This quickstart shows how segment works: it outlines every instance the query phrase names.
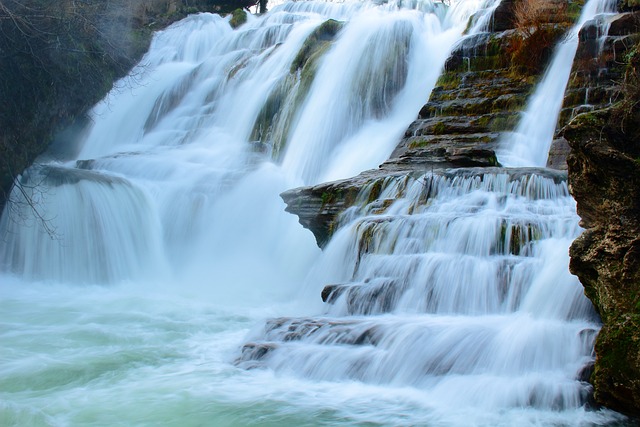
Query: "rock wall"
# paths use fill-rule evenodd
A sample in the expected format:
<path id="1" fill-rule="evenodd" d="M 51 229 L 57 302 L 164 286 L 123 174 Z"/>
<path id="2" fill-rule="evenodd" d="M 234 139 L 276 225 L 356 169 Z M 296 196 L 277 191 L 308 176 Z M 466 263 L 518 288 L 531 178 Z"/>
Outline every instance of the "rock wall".
<path id="1" fill-rule="evenodd" d="M 609 36 L 603 41 L 593 25 L 587 25 L 581 34 L 579 51 L 566 101 L 565 119 L 572 119 L 562 133 L 572 147 L 568 160 L 570 186 L 585 232 L 571 245 L 571 272 L 577 275 L 602 318 L 603 327 L 596 341 L 596 364 L 591 378 L 595 391 L 594 397 L 597 403 L 633 416 L 640 416 L 640 197 L 640 112 L 637 105 L 640 100 L 639 81 L 640 13 L 627 13 L 611 18 Z M 601 46 L 604 52 L 597 55 Z"/>
<path id="2" fill-rule="evenodd" d="M 596 364 L 591 380 L 595 389 L 595 398 L 598 403 L 625 413 L 640 416 L 640 197 L 640 165 L 638 161 L 640 142 L 637 131 L 633 137 L 610 125 L 611 109 L 577 117 L 564 131 L 572 150 L 568 160 L 571 192 L 577 201 L 578 213 L 582 219 L 581 225 L 587 230 L 571 245 L 571 272 L 577 275 L 584 286 L 586 295 L 591 299 L 601 316 L 603 327 L 596 341 Z"/>

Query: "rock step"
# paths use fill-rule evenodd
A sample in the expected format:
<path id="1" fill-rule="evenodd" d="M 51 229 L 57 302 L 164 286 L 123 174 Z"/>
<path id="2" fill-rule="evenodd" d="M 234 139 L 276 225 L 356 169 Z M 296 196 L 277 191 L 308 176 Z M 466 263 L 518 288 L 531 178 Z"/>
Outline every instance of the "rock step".
<path id="1" fill-rule="evenodd" d="M 508 182 L 526 181 L 535 176 L 542 180 L 547 179 L 556 184 L 566 182 L 566 172 L 542 168 L 463 167 L 452 169 L 445 166 L 457 160 L 454 156 L 460 155 L 459 147 L 449 147 L 449 151 L 437 153 L 426 153 L 424 157 L 409 155 L 403 155 L 385 163 L 378 169 L 366 171 L 355 177 L 308 187 L 301 187 L 284 192 L 280 195 L 287 205 L 286 211 L 297 215 L 301 224 L 313 232 L 320 247 L 324 246 L 338 225 L 338 218 L 346 209 L 364 203 L 369 203 L 379 198 L 383 180 L 396 178 L 400 180 L 417 179 L 426 174 L 451 179 L 475 179 L 484 180 L 491 176 L 506 175 Z M 373 186 L 364 202 L 359 201 L 359 193 L 368 186 Z M 528 193 L 527 197 L 533 200 L 545 197 L 544 194 Z M 433 154 L 444 156 L 440 163 L 434 163 Z M 471 146 L 464 156 L 478 155 Z M 486 152 L 477 157 L 490 160 L 490 153 Z M 436 149 L 435 145 L 424 149 Z"/>
<path id="2" fill-rule="evenodd" d="M 516 313 L 506 315 L 470 316 L 394 315 L 332 318 L 326 317 L 278 318 L 268 320 L 263 330 L 243 347 L 234 364 L 242 368 L 269 368 L 279 372 L 296 372 L 308 378 L 331 380 L 354 380 L 367 382 L 419 386 L 452 374 L 473 377 L 477 375 L 517 377 L 559 375 L 563 383 L 570 383 L 579 390 L 586 386 L 578 379 L 593 359 L 589 357 L 598 327 L 588 322 L 566 322 L 557 320 L 537 319 L 525 314 Z M 549 355 L 544 344 L 548 339 L 561 340 L 574 351 Z M 575 357 L 574 350 L 585 356 L 581 359 Z M 554 378 L 553 387 L 557 388 L 559 382 Z"/>
<path id="3" fill-rule="evenodd" d="M 531 258 L 511 256 L 507 257 L 495 257 L 491 260 L 481 258 L 461 260 L 436 254 L 429 257 L 423 257 L 422 263 L 413 263 L 395 269 L 405 271 L 398 277 L 371 277 L 358 282 L 326 285 L 321 294 L 323 301 L 334 306 L 331 310 L 332 314 L 347 315 L 366 315 L 390 313 L 400 310 L 408 310 L 422 313 L 441 314 L 474 314 L 498 312 L 506 313 L 516 311 L 520 306 L 523 296 L 530 286 L 520 281 L 514 281 L 514 270 L 516 266 L 522 273 L 525 263 L 528 269 L 535 269 L 536 263 Z M 467 301 L 468 295 L 474 295 L 478 297 L 472 305 Z M 446 276 L 442 273 L 455 269 L 457 274 Z"/>
<path id="4" fill-rule="evenodd" d="M 489 97 L 485 96 L 477 97 L 465 97 L 461 95 L 452 99 L 436 100 L 432 100 L 421 109 L 418 118 L 425 118 L 441 116 L 477 116 L 494 113 L 507 112 L 519 112 L 523 110 L 526 102 L 526 97 L 521 94 L 502 94 L 496 97 Z"/>

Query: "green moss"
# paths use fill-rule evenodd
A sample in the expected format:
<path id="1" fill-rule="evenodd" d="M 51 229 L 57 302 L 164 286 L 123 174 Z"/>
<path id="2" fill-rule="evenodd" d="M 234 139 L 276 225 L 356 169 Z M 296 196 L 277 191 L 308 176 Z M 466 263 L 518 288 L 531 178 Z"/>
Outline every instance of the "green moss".
<path id="1" fill-rule="evenodd" d="M 604 119 L 600 114 L 592 113 L 584 113 L 577 116 L 573 121 L 572 125 L 576 127 L 596 127 L 600 128 L 604 127 L 605 123 Z"/>
<path id="2" fill-rule="evenodd" d="M 485 54 L 488 56 L 499 56 L 503 54 L 504 48 L 504 44 L 503 39 L 496 36 L 492 34 L 486 46 Z"/>
<path id="3" fill-rule="evenodd" d="M 484 115 L 479 118 L 473 122 L 474 125 L 485 128 L 488 128 L 491 121 L 492 117 L 491 115 Z"/>
<path id="4" fill-rule="evenodd" d="M 502 114 L 487 114 L 482 116 L 475 120 L 472 124 L 485 129 L 491 132 L 500 132 L 513 130 L 517 125 L 519 121 L 519 113 L 504 113 Z"/>
<path id="5" fill-rule="evenodd" d="M 569 3 L 566 11 L 567 17 L 567 19 L 573 22 L 576 22 L 579 18 L 581 14 L 583 6 L 584 6 L 584 1 L 580 0 L 575 0 Z"/>
<path id="6" fill-rule="evenodd" d="M 596 378 L 596 387 L 598 382 L 608 382 L 615 378 L 618 382 L 621 378 L 635 378 L 636 373 L 635 368 L 637 368 L 631 359 L 640 352 L 640 343 L 638 335 L 638 331 L 640 327 L 640 318 L 636 315 L 629 315 L 624 318 L 610 319 L 607 323 L 607 327 L 603 329 L 596 345 L 596 350 L 598 357 L 594 374 Z"/>
<path id="7" fill-rule="evenodd" d="M 518 112 L 524 110 L 525 99 L 523 96 L 513 95 L 509 96 L 505 95 L 497 98 L 493 103 L 492 108 L 492 112 L 508 111 L 509 112 Z"/>
<path id="8" fill-rule="evenodd" d="M 422 138 L 421 138 L 413 140 L 408 147 L 411 149 L 415 148 L 419 148 L 427 146 L 433 143 L 433 141 Z"/>
<path id="9" fill-rule="evenodd" d="M 230 20 L 229 23 L 233 29 L 237 28 L 244 24 L 247 20 L 247 16 L 246 12 L 242 9 L 238 8 L 233 11 L 231 15 L 232 15 Z"/>
<path id="10" fill-rule="evenodd" d="M 580 105 L 585 101 L 586 90 L 583 85 L 577 87 L 574 89 L 570 89 L 566 91 L 563 104 L 566 106 L 575 106 Z M 572 86 L 574 85 L 572 81 Z"/>
<path id="11" fill-rule="evenodd" d="M 274 160 L 278 160 L 285 147 L 288 130 L 298 105 L 303 102 L 311 86 L 317 72 L 320 60 L 331 46 L 331 42 L 344 23 L 329 19 L 319 26 L 308 36 L 300 50 L 292 62 L 290 68 L 291 76 L 283 80 L 272 92 L 258 115 L 252 131 L 252 139 L 272 143 L 272 156 Z"/>
<path id="12" fill-rule="evenodd" d="M 444 72 L 439 78 L 436 85 L 437 86 L 441 87 L 446 90 L 456 89 L 461 85 L 462 81 L 460 73 L 452 72 Z"/>
<path id="13" fill-rule="evenodd" d="M 380 195 L 382 191 L 383 184 L 383 180 L 381 179 L 382 180 L 378 180 L 371 186 L 368 198 L 367 203 L 370 203 L 377 199 Z"/>
<path id="14" fill-rule="evenodd" d="M 432 133 L 435 135 L 441 135 L 445 133 L 446 131 L 446 125 L 442 122 L 438 122 L 433 126 L 432 131 Z"/>
<path id="15" fill-rule="evenodd" d="M 495 56 L 481 56 L 475 57 L 470 59 L 469 68 L 470 71 L 479 71 L 494 70 L 502 68 L 505 66 L 503 56 L 493 55 Z"/>
<path id="16" fill-rule="evenodd" d="M 344 23 L 333 19 L 329 19 L 316 28 L 306 39 L 302 47 L 292 62 L 290 69 L 290 73 L 294 73 L 298 70 L 303 68 L 310 61 L 313 56 L 317 56 L 317 51 L 321 49 L 326 50 L 328 44 L 332 42 L 338 32 L 344 25 Z"/>
<path id="17" fill-rule="evenodd" d="M 329 203 L 333 203 L 336 199 L 336 194 L 329 192 L 323 192 L 321 196 L 322 205 L 323 207 Z"/>
<path id="18" fill-rule="evenodd" d="M 514 129 L 517 125 L 519 121 L 519 117 L 516 113 L 512 115 L 504 116 L 495 116 L 491 121 L 489 125 L 489 130 L 493 132 L 499 132 L 510 131 Z"/>

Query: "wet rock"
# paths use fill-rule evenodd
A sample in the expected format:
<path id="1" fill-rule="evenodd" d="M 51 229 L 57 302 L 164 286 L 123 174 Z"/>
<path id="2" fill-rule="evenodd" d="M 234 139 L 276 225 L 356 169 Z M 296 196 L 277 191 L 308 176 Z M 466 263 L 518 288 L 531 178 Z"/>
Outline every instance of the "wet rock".
<path id="1" fill-rule="evenodd" d="M 549 155 L 547 162 L 547 167 L 552 169 L 563 170 L 567 170 L 567 157 L 570 152 L 570 148 L 568 143 L 566 139 L 562 137 L 557 137 L 559 138 L 554 139 L 550 148 Z"/>
<path id="2" fill-rule="evenodd" d="M 342 293 L 346 287 L 339 285 L 328 285 L 323 288 L 321 293 L 321 297 L 323 302 L 329 303 L 333 303 Z"/>
<path id="3" fill-rule="evenodd" d="M 566 172 L 542 168 L 513 168 L 505 169 L 498 167 L 469 167 L 447 168 L 447 162 L 433 163 L 434 154 L 432 153 L 424 157 L 409 155 L 385 163 L 378 169 L 366 171 L 354 178 L 316 185 L 311 187 L 302 187 L 286 191 L 280 195 L 287 205 L 286 211 L 298 216 L 299 222 L 313 233 L 319 246 L 324 247 L 340 224 L 339 218 L 349 208 L 374 202 L 380 193 L 382 181 L 391 177 L 410 177 L 416 179 L 428 173 L 451 178 L 458 177 L 477 177 L 481 179 L 487 174 L 505 173 L 512 180 L 517 180 L 533 174 L 559 182 L 566 181 Z M 368 186 L 370 190 L 365 200 L 359 199 L 360 190 Z M 465 156 L 466 160 L 472 159 Z"/>
<path id="4" fill-rule="evenodd" d="M 620 98 L 620 82 L 624 79 L 625 69 L 625 63 L 624 59 L 627 54 L 640 39 L 640 11 L 609 16 L 601 16 L 585 24 L 579 34 L 579 43 L 561 114 L 559 122 L 559 127 L 565 126 L 569 121 L 581 113 L 600 109 L 610 106 Z M 610 23 L 610 28 L 607 36 L 603 38 L 601 27 L 605 20 Z"/>
<path id="5" fill-rule="evenodd" d="M 591 379 L 595 389 L 595 399 L 597 403 L 630 415 L 640 416 L 640 237 L 640 175 L 640 164 L 637 159 L 640 152 L 640 133 L 632 128 L 623 132 L 612 123 L 612 108 L 578 116 L 563 130 L 572 150 L 568 159 L 570 188 L 577 202 L 578 213 L 582 219 L 581 224 L 587 230 L 570 246 L 571 272 L 578 276 L 585 289 L 585 293 L 593 302 L 603 321 L 603 326 L 596 340 L 596 362 Z"/>
<path id="6" fill-rule="evenodd" d="M 581 368 L 576 377 L 579 381 L 586 382 L 590 382 L 590 379 L 594 371 L 594 364 L 595 363 L 591 362 Z"/>
<path id="7" fill-rule="evenodd" d="M 321 318 L 276 318 L 267 321 L 263 338 L 268 342 L 287 342 L 305 340 L 325 344 L 335 344 L 354 345 L 375 344 L 380 335 L 376 333 L 377 326 L 368 321 Z M 269 344 L 270 349 L 274 348 L 274 344 Z M 253 347 L 257 344 L 248 344 Z"/>
<path id="8" fill-rule="evenodd" d="M 515 24 L 514 10 L 515 0 L 503 0 L 494 13 L 491 27 L 492 31 L 503 31 L 514 28 Z"/>
<path id="9" fill-rule="evenodd" d="M 235 360 L 235 364 L 245 369 L 252 369 L 261 367 L 260 361 L 264 359 L 267 355 L 277 348 L 277 345 L 273 343 L 266 343 L 262 342 L 258 343 L 252 342 L 246 344 L 242 347 L 240 356 Z"/>
<path id="10" fill-rule="evenodd" d="M 640 12 L 632 12 L 630 13 L 624 13 L 616 15 L 609 19 L 611 19 L 610 27 L 608 33 L 609 36 L 624 36 L 640 32 Z"/>

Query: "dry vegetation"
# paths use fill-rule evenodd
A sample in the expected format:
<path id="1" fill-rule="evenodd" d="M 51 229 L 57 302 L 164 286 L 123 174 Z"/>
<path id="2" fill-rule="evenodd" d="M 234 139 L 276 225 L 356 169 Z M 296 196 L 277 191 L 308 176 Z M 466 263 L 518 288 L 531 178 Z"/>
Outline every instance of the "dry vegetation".
<path id="1" fill-rule="evenodd" d="M 521 38 L 519 43 L 515 43 L 511 50 L 511 61 L 512 71 L 518 74 L 529 75 L 537 75 L 543 71 L 552 54 L 554 47 L 570 26 L 567 10 L 567 2 L 555 0 L 520 0 L 515 3 L 514 10 L 514 20 L 515 26 Z"/>
<path id="2" fill-rule="evenodd" d="M 640 41 L 630 48 L 624 58 L 625 63 L 625 67 L 623 79 L 620 83 L 620 101 L 614 106 L 611 123 L 613 125 L 619 127 L 620 131 L 631 137 L 635 143 L 638 143 L 640 120 Z"/>

